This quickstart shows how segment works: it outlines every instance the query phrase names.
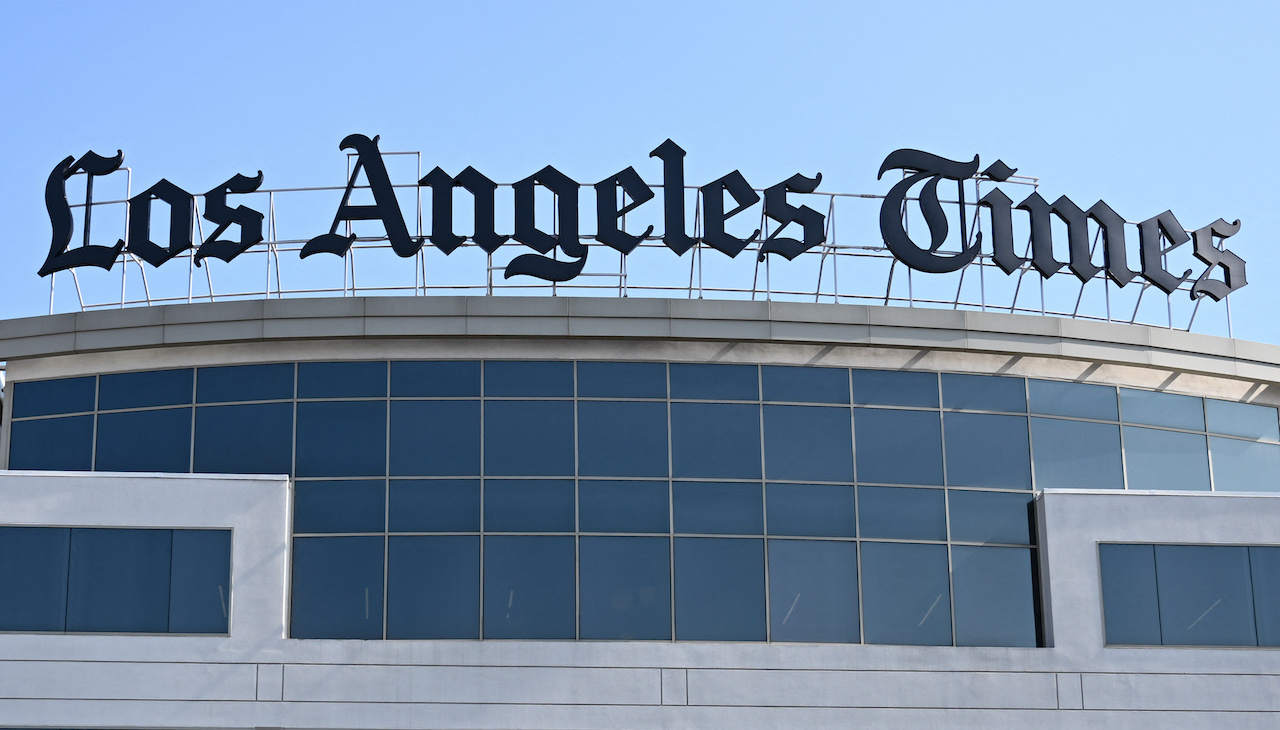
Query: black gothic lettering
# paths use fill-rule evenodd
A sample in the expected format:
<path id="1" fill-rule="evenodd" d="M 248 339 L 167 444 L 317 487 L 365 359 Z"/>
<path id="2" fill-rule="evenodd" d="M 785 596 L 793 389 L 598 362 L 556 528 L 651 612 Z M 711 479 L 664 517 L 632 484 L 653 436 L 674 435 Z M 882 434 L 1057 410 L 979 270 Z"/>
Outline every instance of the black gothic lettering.
<path id="1" fill-rule="evenodd" d="M 683 162 L 686 152 L 671 140 L 667 139 L 650 153 L 650 157 L 658 157 L 663 163 L 664 232 L 663 243 L 680 256 L 695 244 L 694 239 L 685 233 L 684 173 Z"/>
<path id="2" fill-rule="evenodd" d="M 705 211 L 704 242 L 729 256 L 734 257 L 759 236 L 761 230 L 757 229 L 746 239 L 739 239 L 725 232 L 724 225 L 729 218 L 743 211 L 758 202 L 760 198 L 741 174 L 736 170 L 700 188 Z M 732 197 L 736 205 L 727 214 L 724 210 L 724 196 L 726 192 Z"/>
<path id="3" fill-rule="evenodd" d="M 543 254 L 549 253 L 558 246 L 567 256 L 574 257 L 575 261 L 567 262 L 532 254 L 519 255 L 509 263 L 504 272 L 505 278 L 523 274 L 549 281 L 567 281 L 580 274 L 586 262 L 587 248 L 579 241 L 578 212 L 578 198 L 579 184 L 548 165 L 537 173 L 514 184 L 515 204 L 515 239 Z M 558 234 L 549 234 L 537 228 L 535 218 L 535 191 L 539 184 L 556 194 L 559 229 Z"/>
<path id="4" fill-rule="evenodd" d="M 453 226 L 453 189 L 460 187 L 473 194 L 474 202 L 474 231 L 472 239 L 485 253 L 492 253 L 510 237 L 495 234 L 495 199 L 497 184 L 470 166 L 456 177 L 451 177 L 438 166 L 420 180 L 418 185 L 429 185 L 432 191 L 432 226 L 429 239 L 448 256 L 467 239 L 454 233 Z"/>
<path id="5" fill-rule="evenodd" d="M 1169 295 L 1193 274 L 1190 269 L 1185 270 L 1181 277 L 1177 277 L 1168 272 L 1163 262 L 1163 256 L 1189 240 L 1189 236 L 1171 211 L 1167 211 L 1138 224 L 1142 267 L 1141 275 Z M 1166 248 L 1162 246 L 1162 239 L 1168 239 L 1171 245 Z"/>
<path id="6" fill-rule="evenodd" d="M 1240 220 L 1229 224 L 1220 218 L 1211 224 L 1193 232 L 1194 248 L 1194 255 L 1209 266 L 1192 287 L 1191 294 L 1192 299 L 1207 295 L 1218 302 L 1232 292 L 1246 285 L 1245 262 L 1234 253 L 1217 247 L 1214 239 L 1224 239 L 1234 235 L 1240 230 Z M 1224 271 L 1222 282 L 1209 277 L 1218 266 Z"/>
<path id="7" fill-rule="evenodd" d="M 118 170 L 123 161 L 122 150 L 110 159 L 89 151 L 78 160 L 70 156 L 61 161 L 51 172 L 46 183 L 45 200 L 52 228 L 52 237 L 49 254 L 37 274 L 42 277 L 60 271 L 83 266 L 94 266 L 110 270 L 124 245 L 123 240 L 115 246 L 89 245 L 93 178 Z M 74 229 L 74 222 L 66 193 L 66 181 L 79 170 L 87 174 L 86 191 L 84 245 L 71 251 L 67 251 Z"/>
<path id="8" fill-rule="evenodd" d="M 339 224 L 345 221 L 366 220 L 381 220 L 392 249 L 401 257 L 412 257 L 421 247 L 424 241 L 410 237 L 378 146 L 378 136 L 371 139 L 361 134 L 352 134 L 341 140 L 340 149 L 353 150 L 357 153 L 357 159 L 329 233 L 312 238 L 303 247 L 299 257 L 305 258 L 316 253 L 331 253 L 344 257 L 356 237 L 336 234 Z M 349 200 L 361 170 L 364 170 L 374 201 L 373 205 L 350 205 Z"/>
<path id="9" fill-rule="evenodd" d="M 129 219 L 126 250 L 152 265 L 158 267 L 192 246 L 192 227 L 194 219 L 194 199 L 191 194 L 164 178 L 145 191 L 129 199 L 128 204 Z M 153 200 L 159 200 L 168 204 L 169 212 L 169 233 L 167 247 L 162 247 L 151 240 L 151 209 Z"/>
<path id="10" fill-rule="evenodd" d="M 780 254 L 788 260 L 792 260 L 801 253 L 826 241 L 825 216 L 807 206 L 793 207 L 787 201 L 786 192 L 812 193 L 821 182 L 822 176 L 819 172 L 813 179 L 797 174 L 767 189 L 764 195 L 764 214 L 779 224 L 778 228 L 764 240 L 758 254 L 758 260 L 763 261 L 768 253 Z M 799 223 L 802 228 L 802 241 L 778 236 L 784 228 L 791 222 Z"/>
<path id="11" fill-rule="evenodd" d="M 962 250 L 955 254 L 938 254 L 938 250 L 946 240 L 949 225 L 937 195 L 937 185 L 942 179 L 955 180 L 961 184 L 978 170 L 979 159 L 976 155 L 970 163 L 954 161 L 917 150 L 903 149 L 890 153 L 882 163 L 877 180 L 887 171 L 898 169 L 915 172 L 893 186 L 883 201 L 880 212 L 880 227 L 886 244 L 895 257 L 911 268 L 931 273 L 944 273 L 958 270 L 972 261 L 979 252 L 978 242 L 961 241 Z M 930 233 L 930 245 L 926 250 L 915 244 L 907 234 L 901 216 L 902 206 L 911 187 L 928 177 L 919 195 L 921 211 Z"/>
<path id="12" fill-rule="evenodd" d="M 260 170 L 255 178 L 238 174 L 206 193 L 203 217 L 218 226 L 203 243 L 195 254 L 195 264 L 200 267 L 202 259 L 212 257 L 229 263 L 237 256 L 264 239 L 262 231 L 264 217 L 262 213 L 244 206 L 228 207 L 226 199 L 228 194 L 244 194 L 256 191 L 261 186 L 264 176 Z M 240 241 L 216 240 L 232 224 L 240 227 Z"/>
<path id="13" fill-rule="evenodd" d="M 651 224 L 640 236 L 625 233 L 619 225 L 619 220 L 627 213 L 654 197 L 653 191 L 642 179 L 633 167 L 628 167 L 611 177 L 601 181 L 595 185 L 597 205 L 597 240 L 615 249 L 624 255 L 628 254 L 653 232 L 654 228 Z M 620 208 L 618 206 L 617 191 L 619 187 L 627 198 L 632 200 Z"/>

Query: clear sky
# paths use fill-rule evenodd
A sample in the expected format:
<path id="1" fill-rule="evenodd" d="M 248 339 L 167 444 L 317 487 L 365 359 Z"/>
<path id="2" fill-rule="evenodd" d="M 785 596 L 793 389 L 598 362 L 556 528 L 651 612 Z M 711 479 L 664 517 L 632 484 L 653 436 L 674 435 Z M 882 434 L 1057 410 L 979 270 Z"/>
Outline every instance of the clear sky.
<path id="1" fill-rule="evenodd" d="M 1280 95 L 1280 4 L 1267 2 L 877 3 L 839 2 L 252 2 L 7 2 L 0 3 L 0 130 L 6 143 L 0 175 L 0 318 L 31 316 L 48 310 L 48 281 L 36 275 L 51 240 L 43 187 L 51 169 L 67 155 L 124 150 L 137 192 L 163 176 L 197 193 L 237 173 L 265 172 L 267 188 L 343 184 L 345 159 L 337 144 L 347 134 L 381 135 L 383 150 L 422 150 L 425 164 L 456 172 L 470 164 L 499 182 L 521 179 L 549 163 L 585 185 L 632 164 L 652 181 L 661 175 L 648 152 L 669 137 L 688 151 L 687 181 L 699 185 L 737 168 L 758 187 L 801 173 L 823 172 L 822 191 L 885 192 L 875 173 L 888 152 L 913 147 L 954 159 L 1002 160 L 1041 180 L 1046 199 L 1066 194 L 1085 207 L 1100 198 L 1132 221 L 1172 209 L 1188 230 L 1221 218 L 1244 222 L 1228 247 L 1248 261 L 1250 285 L 1232 296 L 1235 336 L 1280 344 L 1280 257 L 1274 244 L 1280 216 L 1274 201 L 1280 149 L 1274 138 Z M 328 229 L 328 212 L 314 222 L 317 234 Z"/>

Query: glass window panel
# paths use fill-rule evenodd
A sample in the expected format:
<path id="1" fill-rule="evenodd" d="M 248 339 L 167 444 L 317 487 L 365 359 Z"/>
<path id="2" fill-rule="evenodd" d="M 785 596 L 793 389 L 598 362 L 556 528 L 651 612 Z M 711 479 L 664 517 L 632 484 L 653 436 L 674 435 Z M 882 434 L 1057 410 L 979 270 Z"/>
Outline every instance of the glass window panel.
<path id="1" fill-rule="evenodd" d="M 710 534 L 763 534 L 763 513 L 761 485 L 757 483 L 712 482 L 674 482 L 672 486 L 674 528 L 677 533 Z"/>
<path id="2" fill-rule="evenodd" d="M 300 481 L 295 483 L 294 518 L 294 533 L 359 532 L 383 532 L 386 516 L 386 480 L 336 480 L 332 481 Z"/>
<path id="3" fill-rule="evenodd" d="M 481 409 L 479 400 L 460 401 L 392 401 L 390 407 L 390 441 L 389 462 L 390 474 L 394 476 L 479 476 L 481 464 Z"/>
<path id="4" fill-rule="evenodd" d="M 115 632 L 164 633 L 168 631 L 172 530 L 75 528 L 71 532 L 68 589 L 67 630 L 74 632 Z"/>
<path id="5" fill-rule="evenodd" d="M 957 646 L 996 646 L 1033 647 L 1037 645 L 1036 617 L 1033 575 L 1034 552 L 1029 548 L 954 546 L 952 550 L 952 575 L 955 617 L 955 642 Z"/>
<path id="6" fill-rule="evenodd" d="M 13 422 L 11 426 L 8 468 L 15 470 L 30 469 L 35 470 L 86 471 L 92 469 L 94 415 L 77 416 Z"/>
<path id="7" fill-rule="evenodd" d="M 672 403 L 671 410 L 672 469 L 675 477 L 694 477 L 759 479 L 761 475 L 760 452 L 760 423 L 759 406 L 746 404 L 718 404 Z"/>
<path id="8" fill-rule="evenodd" d="M 927 645 L 948 645 L 952 644 L 947 548 L 943 545 L 863 542 L 861 563 L 864 633 L 864 642 L 874 644 Z"/>
<path id="9" fill-rule="evenodd" d="M 852 428 L 849 408 L 812 406 L 767 405 L 763 407 L 766 478 L 775 479 L 853 482 Z"/>
<path id="10" fill-rule="evenodd" d="M 579 518 L 580 530 L 584 532 L 668 532 L 670 528 L 669 495 L 669 483 L 665 481 L 583 481 L 578 482 Z"/>
<path id="11" fill-rule="evenodd" d="M 480 532 L 480 480 L 391 480 L 389 487 L 389 530 L 393 532 Z"/>
<path id="12" fill-rule="evenodd" d="M 1148 490 L 1206 490 L 1210 489 L 1206 436 L 1136 427 L 1124 426 L 1123 431 L 1124 445 L 1129 489 Z"/>
<path id="13" fill-rule="evenodd" d="M 1120 388 L 1119 392 L 1122 417 L 1124 422 L 1196 430 L 1204 430 L 1205 426 L 1203 403 L 1202 398 L 1168 393 Z"/>
<path id="14" fill-rule="evenodd" d="M 777 641 L 858 643 L 859 639 L 858 616 L 857 559 L 856 543 L 850 541 L 788 540 L 768 540 L 771 640 Z"/>
<path id="15" fill-rule="evenodd" d="M 97 471 L 188 473 L 191 466 L 191 430 L 192 408 L 183 408 L 99 414 L 98 419 L 95 467 Z"/>
<path id="16" fill-rule="evenodd" d="M 1280 445 L 1211 436 L 1209 440 L 1213 458 L 1212 467 L 1215 491 L 1280 491 Z"/>
<path id="17" fill-rule="evenodd" d="M 856 500 L 854 487 L 841 485 L 783 484 L 766 484 L 766 508 L 768 533 L 774 535 L 843 537 L 854 537 L 856 533 Z"/>
<path id="18" fill-rule="evenodd" d="M 10 405 L 11 416 L 15 418 L 93 411 L 95 406 L 95 398 L 96 378 L 92 376 L 84 377 L 22 382 L 15 383 Z"/>
<path id="19" fill-rule="evenodd" d="M 1248 548 L 1240 546 L 1211 546 L 1157 545 L 1154 549 L 1163 644 L 1171 645 L 1257 646 L 1253 611 Z"/>
<path id="20" fill-rule="evenodd" d="M 35 527 L 0 527 L 0 631 L 63 631 L 65 627 L 70 532 L 69 528 Z"/>
<path id="21" fill-rule="evenodd" d="M 385 538 L 381 536 L 357 536 L 353 537 L 302 537 L 294 538 L 290 637 L 295 638 L 332 638 L 379 639 L 383 636 L 382 608 Z"/>
<path id="22" fill-rule="evenodd" d="M 484 366 L 484 394 L 486 398 L 499 397 L 572 397 L 574 393 L 574 370 L 572 361 L 485 361 Z"/>
<path id="23" fill-rule="evenodd" d="M 484 538 L 484 639 L 574 639 L 576 634 L 575 589 L 575 546 L 573 536 L 489 536 Z"/>
<path id="24" fill-rule="evenodd" d="M 387 374 L 388 366 L 386 362 L 306 362 L 298 364 L 297 379 L 298 398 L 340 398 L 387 397 Z"/>
<path id="25" fill-rule="evenodd" d="M 1253 439 L 1280 440 L 1280 423 L 1277 419 L 1277 409 L 1273 407 L 1210 399 L 1204 399 L 1207 424 L 1209 432 L 1240 436 Z"/>
<path id="26" fill-rule="evenodd" d="M 1027 421 L 1026 417 L 948 412 L 943 415 L 946 451 L 947 484 L 958 486 L 1031 489 L 1031 471 Z"/>
<path id="27" fill-rule="evenodd" d="M 479 639 L 480 617 L 480 538 L 476 536 L 391 536 L 388 545 L 387 639 Z"/>
<path id="28" fill-rule="evenodd" d="M 238 366 L 200 367 L 197 374 L 197 403 L 292 399 L 294 395 L 294 375 L 295 365 L 291 363 L 278 363 Z"/>
<path id="29" fill-rule="evenodd" d="M 666 476 L 668 472 L 668 452 L 667 404 L 663 402 L 631 402 L 586 401 L 578 403 L 578 450 L 579 474 L 586 476 Z"/>
<path id="30" fill-rule="evenodd" d="M 674 538 L 675 592 L 675 627 L 677 640 L 747 641 L 764 641 L 766 637 L 764 562 L 764 545 L 762 539 L 704 538 Z"/>
<path id="31" fill-rule="evenodd" d="M 1011 544 L 1032 544 L 1032 510 L 1033 498 L 1031 494 L 961 490 L 949 490 L 948 501 L 951 537 L 954 541 Z"/>
<path id="32" fill-rule="evenodd" d="M 762 366 L 761 376 L 764 401 L 773 401 L 848 404 L 850 400 L 849 370 L 842 368 L 802 367 L 786 366 Z"/>
<path id="33" fill-rule="evenodd" d="M 99 410 L 190 404 L 192 400 L 194 371 L 190 369 L 178 369 L 101 375 L 99 379 L 99 395 L 98 406 Z"/>
<path id="34" fill-rule="evenodd" d="M 862 370 L 854 369 L 852 375 L 854 404 L 863 405 L 889 405 L 927 407 L 939 407 L 938 381 L 936 373 L 898 371 Z"/>
<path id="35" fill-rule="evenodd" d="M 1118 405 L 1116 387 L 1110 386 L 1030 379 L 1028 385 L 1031 412 L 1041 414 L 1118 421 Z"/>
<path id="36" fill-rule="evenodd" d="M 509 476 L 574 476 L 574 404 L 570 401 L 489 401 L 484 404 L 484 464 L 486 474 Z"/>
<path id="37" fill-rule="evenodd" d="M 227 634 L 229 629 L 230 575 L 232 540 L 232 530 L 173 530 L 169 607 L 169 632 L 174 633 L 196 633 Z"/>
<path id="38" fill-rule="evenodd" d="M 393 361 L 390 365 L 390 393 L 392 397 L 479 397 L 481 393 L 481 363 L 477 361 Z"/>
<path id="39" fill-rule="evenodd" d="M 665 363 L 589 362 L 577 362 L 577 395 L 584 398 L 604 397 L 621 398 L 667 398 L 667 372 Z"/>
<path id="40" fill-rule="evenodd" d="M 574 498 L 574 483 L 570 480 L 485 480 L 483 487 L 484 495 L 484 530 L 489 532 L 574 532 L 575 513 Z"/>
<path id="41" fill-rule="evenodd" d="M 1159 645 L 1161 641 L 1160 621 L 1157 594 L 1154 550 L 1152 545 L 1101 544 L 1099 548 L 1101 580 L 1106 638 L 1106 644 L 1133 645 Z"/>
<path id="42" fill-rule="evenodd" d="M 1123 468 L 1120 441 L 1120 429 L 1118 425 L 1093 423 L 1044 418 L 1031 418 L 1031 424 L 1034 459 L 1035 480 L 1037 488 L 1085 488 L 1096 489 L 1109 488 L 1124 489 Z"/>
<path id="43" fill-rule="evenodd" d="M 1249 547 L 1252 584 L 1258 641 L 1261 646 L 1280 646 L 1280 547 Z"/>
<path id="44" fill-rule="evenodd" d="M 946 510 L 944 489 L 931 489 L 863 486 L 858 488 L 858 504 L 861 536 L 870 538 L 946 540 Z"/>
<path id="45" fill-rule="evenodd" d="M 857 408 L 855 412 L 855 428 L 857 477 L 860 482 L 927 484 L 943 485 L 943 471 L 941 427 L 938 413 L 929 411 L 909 411 Z"/>
<path id="46" fill-rule="evenodd" d="M 292 459 L 294 407 L 292 403 L 266 403 L 260 404 L 197 407 L 194 452 L 194 471 L 206 473 L 271 474 L 288 474 L 292 472 Z"/>
<path id="47" fill-rule="evenodd" d="M 669 640 L 671 635 L 670 540 L 664 537 L 582 537 L 580 541 L 580 631 L 582 639 Z"/>
<path id="48" fill-rule="evenodd" d="M 386 474 L 386 457 L 387 403 L 383 401 L 336 401 L 332 402 L 305 402 L 297 404 L 296 476 L 382 476 Z"/>
<path id="49" fill-rule="evenodd" d="M 1025 385 L 1022 378 L 961 374 L 945 374 L 941 375 L 943 407 L 949 409 L 995 411 L 1022 413 L 1027 412 L 1027 401 Z"/>
<path id="50" fill-rule="evenodd" d="M 671 363 L 670 368 L 671 398 L 676 399 L 717 400 L 759 400 L 759 387 L 757 365 Z"/>

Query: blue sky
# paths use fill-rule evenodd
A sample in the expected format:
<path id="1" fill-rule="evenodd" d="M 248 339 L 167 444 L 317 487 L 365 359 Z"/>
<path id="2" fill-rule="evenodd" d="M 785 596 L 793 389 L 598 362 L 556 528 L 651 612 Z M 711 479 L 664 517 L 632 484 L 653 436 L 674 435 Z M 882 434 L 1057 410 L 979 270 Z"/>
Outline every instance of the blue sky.
<path id="1" fill-rule="evenodd" d="M 347 134 L 381 135 L 383 150 L 422 150 L 424 164 L 456 172 L 470 164 L 499 182 L 521 179 L 549 163 L 585 185 L 632 164 L 653 182 L 661 169 L 647 153 L 668 137 L 688 151 L 686 179 L 700 185 L 737 168 L 758 188 L 795 174 L 822 172 L 822 191 L 885 192 L 875 173 L 887 153 L 908 146 L 956 159 L 1002 160 L 1041 180 L 1045 198 L 1066 194 L 1085 207 L 1100 198 L 1132 221 L 1172 209 L 1188 230 L 1220 217 L 1244 222 L 1228 247 L 1248 261 L 1250 286 L 1231 296 L 1235 336 L 1279 344 L 1280 258 L 1273 243 L 1280 219 L 1274 199 L 1280 147 L 1274 140 L 1280 95 L 1280 5 L 1269 3 L 956 3 L 755 2 L 610 4 L 585 2 L 353 3 L 6 3 L 0 6 L 0 91 L 5 102 L 0 128 L 7 143 L 0 182 L 0 318 L 38 315 L 48 310 L 48 281 L 35 275 L 50 246 L 43 186 L 51 168 L 67 155 L 124 151 L 137 191 L 163 177 L 200 192 L 234 174 L 265 171 L 264 188 L 343 184 L 345 159 L 337 144 Z M 328 229 L 330 212 L 313 221 L 317 234 Z"/>

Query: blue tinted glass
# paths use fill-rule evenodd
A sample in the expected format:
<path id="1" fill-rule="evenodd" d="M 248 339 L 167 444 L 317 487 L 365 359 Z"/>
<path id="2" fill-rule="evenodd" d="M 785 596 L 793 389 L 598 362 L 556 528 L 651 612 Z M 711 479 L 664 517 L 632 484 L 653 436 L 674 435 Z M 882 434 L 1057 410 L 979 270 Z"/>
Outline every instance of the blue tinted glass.
<path id="1" fill-rule="evenodd" d="M 387 403 L 383 401 L 338 401 L 334 402 L 306 402 L 297 404 L 296 476 L 381 476 L 386 474 L 386 457 Z"/>
<path id="2" fill-rule="evenodd" d="M 1031 494 L 961 490 L 949 490 L 948 507 L 950 514 L 951 540 L 969 542 L 1015 544 L 1031 544 L 1032 506 L 1033 502 Z"/>
<path id="3" fill-rule="evenodd" d="M 1146 490 L 1208 490 L 1210 486 L 1207 446 L 1205 436 L 1144 428 L 1124 426 L 1123 435 L 1129 489 Z"/>
<path id="4" fill-rule="evenodd" d="M 575 599 L 575 542 L 572 536 L 490 536 L 484 538 L 484 638 L 573 639 L 576 634 Z"/>
<path id="5" fill-rule="evenodd" d="M 1277 410 L 1273 407 L 1240 403 L 1210 399 L 1204 399 L 1207 423 L 1209 432 L 1240 436 L 1255 439 L 1280 440 L 1280 423 L 1277 419 Z"/>
<path id="6" fill-rule="evenodd" d="M 1033 551 L 1028 548 L 953 546 L 952 551 L 952 577 L 954 589 L 955 623 L 955 643 L 959 646 L 1004 646 L 1033 647 L 1037 645 L 1035 606 L 1033 587 Z"/>
<path id="7" fill-rule="evenodd" d="M 1203 403 L 1201 398 L 1174 394 L 1119 388 L 1122 417 L 1124 422 L 1197 430 L 1204 430 L 1205 426 Z"/>
<path id="8" fill-rule="evenodd" d="M 100 375 L 98 409 L 103 410 L 142 407 L 191 404 L 193 395 L 193 381 L 194 371 L 190 369 L 181 369 Z"/>
<path id="9" fill-rule="evenodd" d="M 332 481 L 300 481 L 295 484 L 294 517 L 294 533 L 353 532 L 383 532 L 386 516 L 386 482 L 382 480 L 336 480 Z"/>
<path id="10" fill-rule="evenodd" d="M 290 637 L 295 638 L 344 638 L 379 639 L 383 636 L 382 607 L 384 564 L 384 538 L 380 536 L 361 536 L 357 537 L 302 537 L 294 538 Z"/>
<path id="11" fill-rule="evenodd" d="M 1254 620 L 1248 548 L 1233 546 L 1206 546 L 1156 545 L 1155 550 L 1157 583 L 1163 644 L 1170 645 L 1252 646 L 1257 644 Z"/>
<path id="12" fill-rule="evenodd" d="M 671 529 L 668 501 L 669 484 L 665 481 L 583 481 L 578 484 L 579 498 L 579 529 L 584 532 L 667 532 Z"/>
<path id="13" fill-rule="evenodd" d="M 74 632 L 117 632 L 164 633 L 168 631 L 169 609 L 171 530 L 75 528 L 71 530 L 66 630 Z"/>
<path id="14" fill-rule="evenodd" d="M 1280 491 L 1280 445 L 1211 436 L 1209 440 L 1213 456 L 1212 467 L 1215 491 Z"/>
<path id="15" fill-rule="evenodd" d="M 197 407 L 196 412 L 196 427 L 194 451 L 194 471 L 206 473 L 270 474 L 288 474 L 292 472 L 293 419 L 293 403 L 268 403 L 262 404 Z"/>
<path id="16" fill-rule="evenodd" d="M 485 361 L 484 366 L 484 397 L 572 397 L 574 393 L 574 380 L 573 363 L 569 361 L 538 361 L 530 362 L 508 361 Z"/>
<path id="17" fill-rule="evenodd" d="M 200 633 L 227 634 L 229 625 L 231 547 L 232 534 L 230 530 L 173 530 L 169 610 L 169 632 L 174 633 Z"/>
<path id="18" fill-rule="evenodd" d="M 1041 488 L 1082 488 L 1099 489 L 1106 488 L 1123 489 L 1124 485 L 1119 426 L 1112 424 L 1103 424 L 1042 418 L 1031 418 L 1036 487 Z"/>
<path id="19" fill-rule="evenodd" d="M 95 469 L 99 471 L 188 473 L 191 465 L 191 430 L 192 408 L 182 408 L 99 414 L 98 421 Z"/>
<path id="20" fill-rule="evenodd" d="M 710 404 L 672 403 L 671 410 L 672 469 L 675 477 L 694 477 L 759 479 L 761 474 L 759 406 L 746 404 Z"/>
<path id="21" fill-rule="evenodd" d="M 996 411 L 1023 413 L 1027 412 L 1027 398 L 1023 378 L 1000 377 L 983 375 L 941 374 L 943 407 L 949 409 Z"/>
<path id="22" fill-rule="evenodd" d="M 94 411 L 96 378 L 92 376 L 75 378 L 22 382 L 15 383 L 10 408 L 13 418 L 81 412 Z"/>
<path id="23" fill-rule="evenodd" d="M 479 639 L 480 607 L 480 565 L 478 536 L 395 536 L 388 538 L 387 639 Z"/>
<path id="24" fill-rule="evenodd" d="M 939 407 L 939 398 L 937 373 L 894 371 L 862 370 L 854 369 L 852 375 L 854 403 L 861 405 L 889 405 L 927 407 Z"/>
<path id="25" fill-rule="evenodd" d="M 480 397 L 481 365 L 479 361 L 393 361 L 390 365 L 390 393 L 392 397 Z"/>
<path id="26" fill-rule="evenodd" d="M 861 546 L 862 554 L 861 569 L 863 592 L 864 641 L 874 644 L 933 645 L 950 645 L 952 641 L 947 549 L 944 545 L 863 542 Z"/>
<path id="27" fill-rule="evenodd" d="M 1161 641 L 1159 609 L 1157 597 L 1154 550 L 1152 545 L 1131 545 L 1101 544 L 1099 549 L 1106 643 L 1124 645 L 1159 645 Z"/>
<path id="28" fill-rule="evenodd" d="M 480 528 L 480 480 L 391 480 L 389 488 L 389 530 L 393 532 L 478 532 Z"/>
<path id="29" fill-rule="evenodd" d="M 855 643 L 859 641 L 856 543 L 852 542 L 770 539 L 768 543 L 771 636 L 772 641 L 828 642 Z"/>
<path id="30" fill-rule="evenodd" d="M 292 399 L 294 395 L 294 363 L 289 363 L 199 368 L 197 375 L 197 398 L 197 403 Z"/>
<path id="31" fill-rule="evenodd" d="M 66 528 L 22 527 L 0 527 L 0 631 L 62 631 L 65 627 L 70 530 Z"/>
<path id="32" fill-rule="evenodd" d="M 944 489 L 930 489 L 864 486 L 858 488 L 858 504 L 861 536 L 872 538 L 946 540 L 946 510 Z"/>
<path id="33" fill-rule="evenodd" d="M 667 378 L 666 365 L 661 363 L 589 362 L 578 362 L 577 367 L 577 392 L 579 397 L 587 398 L 600 397 L 631 398 L 667 398 Z"/>
<path id="34" fill-rule="evenodd" d="M 509 476 L 574 476 L 574 407 L 571 401 L 491 401 L 484 404 L 484 464 L 486 474 Z"/>
<path id="35" fill-rule="evenodd" d="M 1280 547 L 1249 547 L 1252 584 L 1258 641 L 1260 646 L 1280 646 Z"/>
<path id="36" fill-rule="evenodd" d="M 12 422 L 10 437 L 9 469 L 19 470 L 24 469 L 70 471 L 86 471 L 92 468 L 94 417 L 90 415 Z"/>
<path id="37" fill-rule="evenodd" d="M 307 362 L 298 364 L 297 379 L 297 393 L 299 398 L 336 398 L 385 397 L 387 393 L 387 374 L 388 366 L 386 362 Z"/>
<path id="38" fill-rule="evenodd" d="M 764 567 L 764 540 L 758 539 L 707 538 L 675 538 L 675 627 L 677 640 L 762 641 L 766 639 Z"/>
<path id="39" fill-rule="evenodd" d="M 390 408 L 390 443 L 389 462 L 390 474 L 394 476 L 467 476 L 480 474 L 481 449 L 480 404 L 478 400 L 460 401 L 392 401 Z"/>
<path id="40" fill-rule="evenodd" d="M 766 489 L 766 505 L 768 533 L 772 535 L 850 537 L 856 536 L 855 490 L 852 486 L 836 485 L 784 484 L 767 484 Z"/>
<path id="41" fill-rule="evenodd" d="M 938 413 L 926 411 L 907 411 L 857 408 L 855 412 L 855 425 L 857 477 L 860 482 L 927 484 L 943 485 L 943 472 L 941 426 Z"/>
<path id="42" fill-rule="evenodd" d="M 670 640 L 671 630 L 670 540 L 659 537 L 583 537 L 580 541 L 580 631 L 582 639 Z"/>
<path id="43" fill-rule="evenodd" d="M 773 479 L 853 482 L 853 458 L 852 427 L 849 409 L 835 407 L 767 405 L 763 407 L 766 478 Z"/>
<path id="44" fill-rule="evenodd" d="M 574 532 L 574 483 L 570 480 L 485 480 L 483 487 L 484 493 L 484 530 L 489 532 Z"/>
<path id="45" fill-rule="evenodd" d="M 947 483 L 953 486 L 1012 488 L 1031 489 L 1031 471 L 1027 421 L 1026 417 L 948 412 L 943 417 L 945 435 Z"/>
<path id="46" fill-rule="evenodd" d="M 841 368 L 762 366 L 761 377 L 764 401 L 825 403 L 846 404 L 850 402 L 849 370 Z"/>
<path id="47" fill-rule="evenodd" d="M 670 368 L 671 398 L 676 399 L 719 400 L 759 400 L 759 387 L 757 365 L 671 363 Z"/>
<path id="48" fill-rule="evenodd" d="M 674 532 L 700 534 L 763 534 L 763 512 L 761 487 L 759 483 L 707 482 L 674 482 L 672 488 Z"/>
<path id="49" fill-rule="evenodd" d="M 1028 380 L 1028 386 L 1031 412 L 1050 415 L 1108 420 L 1118 420 L 1118 410 L 1116 388 L 1112 386 L 1094 385 L 1055 381 L 1035 380 Z"/>
<path id="50" fill-rule="evenodd" d="M 667 430 L 667 404 L 662 402 L 631 402 L 586 401 L 578 403 L 578 450 L 579 474 L 585 476 L 664 476 L 668 475 Z"/>

